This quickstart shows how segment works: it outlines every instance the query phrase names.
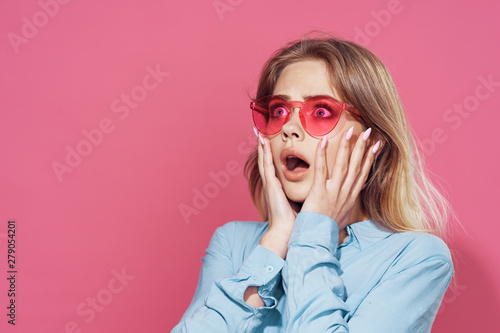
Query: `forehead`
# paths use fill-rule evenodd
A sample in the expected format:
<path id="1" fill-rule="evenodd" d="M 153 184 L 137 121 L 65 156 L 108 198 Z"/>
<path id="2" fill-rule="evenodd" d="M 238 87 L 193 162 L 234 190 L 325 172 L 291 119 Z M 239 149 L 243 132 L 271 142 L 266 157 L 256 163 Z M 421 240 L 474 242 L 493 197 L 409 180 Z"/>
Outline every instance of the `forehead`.
<path id="1" fill-rule="evenodd" d="M 337 95 L 331 81 L 331 77 L 325 62 L 318 60 L 303 60 L 289 65 L 283 70 L 274 88 L 273 95 L 284 95 L 288 96 L 293 100 L 306 100 L 305 96 L 327 95 L 336 98 Z"/>

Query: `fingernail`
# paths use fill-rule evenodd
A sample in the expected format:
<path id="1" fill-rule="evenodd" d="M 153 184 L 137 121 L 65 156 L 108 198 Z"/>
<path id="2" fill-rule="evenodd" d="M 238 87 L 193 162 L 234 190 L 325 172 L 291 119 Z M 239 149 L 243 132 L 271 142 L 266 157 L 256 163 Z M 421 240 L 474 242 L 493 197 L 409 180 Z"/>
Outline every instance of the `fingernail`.
<path id="1" fill-rule="evenodd" d="M 346 134 L 346 140 L 348 140 L 352 137 L 353 131 L 353 125 L 348 131 Z"/>
<path id="2" fill-rule="evenodd" d="M 264 141 L 261 135 L 259 134 L 258 136 L 260 141 L 262 145 L 263 147 L 264 145 Z"/>
<path id="3" fill-rule="evenodd" d="M 367 185 L 367 183 L 365 183 L 362 188 L 361 190 L 363 190 Z"/>
<path id="4" fill-rule="evenodd" d="M 380 145 L 380 141 L 377 141 L 377 142 L 373 148 L 372 151 L 374 153 L 376 153 Z"/>
<path id="5" fill-rule="evenodd" d="M 326 135 L 322 140 L 321 144 L 321 148 L 324 148 L 326 145 L 327 139 Z"/>
<path id="6" fill-rule="evenodd" d="M 257 129 L 254 127 L 253 126 L 254 135 L 255 133 L 256 137 L 259 137 Z"/>
<path id="7" fill-rule="evenodd" d="M 362 139 L 363 137 L 364 142 L 365 140 L 366 142 L 369 137 L 371 133 L 371 128 L 368 128 L 364 133 Z"/>

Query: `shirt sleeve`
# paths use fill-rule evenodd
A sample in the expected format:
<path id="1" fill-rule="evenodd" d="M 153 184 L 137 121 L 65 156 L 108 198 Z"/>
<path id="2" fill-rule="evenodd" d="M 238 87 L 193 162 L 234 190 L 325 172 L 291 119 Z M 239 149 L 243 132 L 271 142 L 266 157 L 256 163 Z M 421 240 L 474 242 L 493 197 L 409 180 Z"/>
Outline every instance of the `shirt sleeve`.
<path id="1" fill-rule="evenodd" d="M 280 293 L 278 286 L 281 282 L 281 270 L 284 264 L 284 260 L 273 252 L 258 244 L 235 273 L 233 269 L 231 250 L 235 224 L 232 222 L 217 228 L 206 251 L 206 256 L 202 258 L 203 262 L 197 287 L 192 302 L 177 325 L 173 328 L 172 333 L 227 332 L 253 332 L 262 322 L 262 318 L 267 312 L 276 307 Z M 245 290 L 250 286 L 258 286 L 258 292 L 266 305 L 255 309 L 243 300 Z"/>
<path id="2" fill-rule="evenodd" d="M 289 319 L 285 332 L 349 332 L 353 333 L 390 332 L 430 332 L 430 328 L 453 273 L 451 262 L 444 257 L 426 256 L 421 260 L 400 260 L 392 265 L 384 275 L 383 279 L 376 284 L 367 294 L 356 309 L 350 309 L 346 302 L 347 297 L 342 277 L 342 268 L 336 254 L 338 246 L 339 229 L 337 223 L 327 216 L 311 212 L 300 212 L 297 217 L 290 240 L 285 265 L 282 272 L 283 286 L 287 297 L 286 312 Z M 358 274 L 364 274 L 361 267 Z"/>

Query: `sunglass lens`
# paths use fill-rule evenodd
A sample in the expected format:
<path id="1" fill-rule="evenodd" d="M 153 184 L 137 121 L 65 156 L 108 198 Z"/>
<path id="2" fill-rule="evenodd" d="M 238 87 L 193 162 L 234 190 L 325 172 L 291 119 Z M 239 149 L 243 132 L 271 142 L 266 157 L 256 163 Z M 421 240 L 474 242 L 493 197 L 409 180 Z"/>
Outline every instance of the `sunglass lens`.
<path id="1" fill-rule="evenodd" d="M 335 103 L 327 99 L 321 99 L 319 100 L 313 100 L 309 101 L 304 109 L 303 125 L 307 132 L 314 136 L 321 136 L 326 134 L 333 130 L 339 119 L 341 112 L 341 108 Z"/>

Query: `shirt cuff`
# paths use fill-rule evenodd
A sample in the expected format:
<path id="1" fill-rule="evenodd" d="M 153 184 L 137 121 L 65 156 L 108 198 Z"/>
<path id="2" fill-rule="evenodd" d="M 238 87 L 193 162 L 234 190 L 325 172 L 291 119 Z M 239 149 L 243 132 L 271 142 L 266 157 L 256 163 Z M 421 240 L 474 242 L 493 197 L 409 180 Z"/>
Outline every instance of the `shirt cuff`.
<path id="1" fill-rule="evenodd" d="M 258 244 L 250 255 L 240 267 L 239 272 L 244 272 L 251 276 L 251 281 L 250 285 L 254 285 L 258 286 L 258 293 L 264 302 L 265 303 L 265 307 L 272 308 L 276 307 L 280 294 L 278 288 L 281 284 L 281 274 L 280 274 L 285 262 L 281 257 L 272 251 Z"/>
<path id="2" fill-rule="evenodd" d="M 296 218 L 288 246 L 302 245 L 319 246 L 326 247 L 329 249 L 336 249 L 339 241 L 339 229 L 336 221 L 330 217 L 322 214 L 311 212 L 299 212 Z"/>

